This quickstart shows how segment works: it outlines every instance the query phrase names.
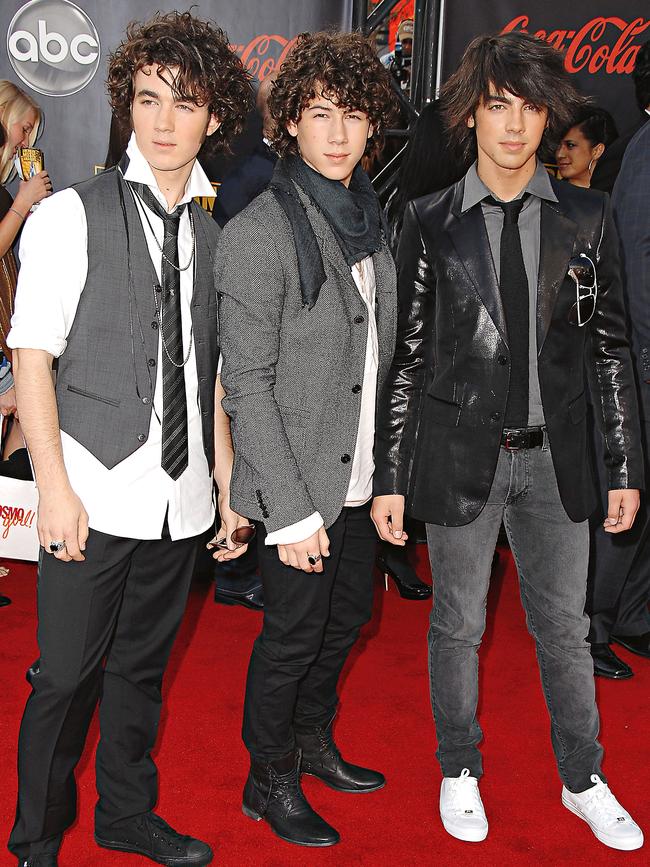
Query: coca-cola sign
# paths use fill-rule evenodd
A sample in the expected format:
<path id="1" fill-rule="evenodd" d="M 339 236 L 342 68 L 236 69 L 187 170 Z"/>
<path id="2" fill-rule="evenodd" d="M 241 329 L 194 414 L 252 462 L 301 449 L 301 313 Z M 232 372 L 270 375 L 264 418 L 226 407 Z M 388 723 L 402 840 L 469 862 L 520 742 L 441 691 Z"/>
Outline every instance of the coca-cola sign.
<path id="1" fill-rule="evenodd" d="M 502 32 L 518 31 L 529 32 L 553 45 L 565 55 L 565 67 L 569 73 L 577 73 L 583 71 L 593 74 L 601 71 L 610 74 L 629 74 L 633 70 L 638 52 L 644 40 L 639 38 L 650 26 L 650 19 L 638 17 L 628 21 L 615 16 L 606 17 L 602 16 L 592 18 L 576 29 L 535 30 L 529 27 L 529 15 L 518 15 L 502 28 Z"/>
<path id="2" fill-rule="evenodd" d="M 277 34 L 258 34 L 246 44 L 232 46 L 240 57 L 245 67 L 253 77 L 261 81 L 267 77 L 279 68 L 296 41 Z"/>

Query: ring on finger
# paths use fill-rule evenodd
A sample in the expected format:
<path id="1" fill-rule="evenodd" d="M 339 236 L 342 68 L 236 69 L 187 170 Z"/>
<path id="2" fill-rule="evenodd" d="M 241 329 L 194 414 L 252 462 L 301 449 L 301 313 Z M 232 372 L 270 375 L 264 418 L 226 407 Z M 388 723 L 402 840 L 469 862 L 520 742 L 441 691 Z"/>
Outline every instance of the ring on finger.
<path id="1" fill-rule="evenodd" d="M 316 555 L 307 554 L 307 558 L 310 565 L 315 566 L 322 558 L 320 553 Z"/>
<path id="2" fill-rule="evenodd" d="M 66 548 L 66 544 L 65 541 L 51 541 L 48 547 L 51 553 L 58 553 Z"/>

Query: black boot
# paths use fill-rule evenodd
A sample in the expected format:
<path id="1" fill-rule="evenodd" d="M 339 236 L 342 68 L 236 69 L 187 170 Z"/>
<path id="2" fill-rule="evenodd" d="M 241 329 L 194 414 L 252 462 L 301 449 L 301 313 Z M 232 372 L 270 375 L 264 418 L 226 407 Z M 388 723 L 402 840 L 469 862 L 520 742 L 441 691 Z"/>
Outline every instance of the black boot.
<path id="1" fill-rule="evenodd" d="M 302 750 L 302 772 L 316 777 L 333 789 L 344 792 L 357 793 L 372 792 L 385 786 L 385 777 L 379 772 L 348 763 L 342 757 L 333 740 L 332 731 L 333 719 L 326 725 L 313 727 L 309 729 L 296 729 L 295 734 L 297 746 Z"/>
<path id="2" fill-rule="evenodd" d="M 203 867 L 212 861 L 213 853 L 208 844 L 186 835 L 179 834 L 160 817 L 153 813 L 145 813 L 108 830 L 95 833 L 95 840 L 100 847 L 119 851 L 139 854 L 157 863 L 174 867 Z"/>
<path id="3" fill-rule="evenodd" d="M 242 809 L 245 815 L 257 821 L 265 819 L 276 835 L 288 842 L 311 847 L 326 847 L 338 843 L 340 838 L 338 832 L 321 818 L 309 805 L 301 789 L 299 771 L 299 753 L 291 753 L 281 759 L 269 762 L 252 758 L 250 772 L 244 788 Z"/>

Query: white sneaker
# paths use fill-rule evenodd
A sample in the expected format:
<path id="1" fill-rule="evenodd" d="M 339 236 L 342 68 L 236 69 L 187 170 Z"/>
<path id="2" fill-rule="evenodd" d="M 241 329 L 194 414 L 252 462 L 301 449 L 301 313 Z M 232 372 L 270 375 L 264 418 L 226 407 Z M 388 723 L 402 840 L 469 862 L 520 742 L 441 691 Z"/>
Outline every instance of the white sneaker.
<path id="1" fill-rule="evenodd" d="M 442 782 L 440 794 L 440 813 L 442 822 L 445 829 L 451 836 L 464 841 L 477 842 L 484 840 L 488 832 L 488 824 L 478 788 L 478 780 L 470 775 L 469 769 L 465 768 L 459 777 L 445 777 Z"/>
<path id="2" fill-rule="evenodd" d="M 590 779 L 595 785 L 584 792 L 576 794 L 563 787 L 562 794 L 562 802 L 564 806 L 587 823 L 598 840 L 612 848 L 620 850 L 634 850 L 640 848 L 644 841 L 643 832 L 630 815 L 620 804 L 598 775 L 593 774 Z"/>

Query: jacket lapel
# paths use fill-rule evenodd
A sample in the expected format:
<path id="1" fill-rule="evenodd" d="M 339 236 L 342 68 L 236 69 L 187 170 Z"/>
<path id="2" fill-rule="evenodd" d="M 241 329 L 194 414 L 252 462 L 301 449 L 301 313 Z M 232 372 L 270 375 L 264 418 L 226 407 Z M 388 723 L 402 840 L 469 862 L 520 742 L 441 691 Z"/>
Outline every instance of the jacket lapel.
<path id="1" fill-rule="evenodd" d="M 480 204 L 476 205 L 464 213 L 460 211 L 464 186 L 463 182 L 458 182 L 452 207 L 452 216 L 446 228 L 456 250 L 477 292 L 504 341 L 508 343 L 505 317 L 485 223 Z"/>
<path id="2" fill-rule="evenodd" d="M 576 223 L 561 212 L 560 205 L 543 199 L 541 205 L 540 248 L 540 259 L 537 298 L 537 337 L 538 355 L 540 354 L 550 326 L 553 312 L 560 288 L 567 274 L 568 265 L 572 252 L 578 227 Z"/>

